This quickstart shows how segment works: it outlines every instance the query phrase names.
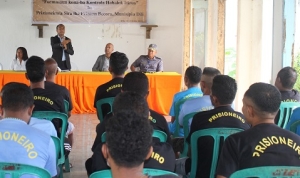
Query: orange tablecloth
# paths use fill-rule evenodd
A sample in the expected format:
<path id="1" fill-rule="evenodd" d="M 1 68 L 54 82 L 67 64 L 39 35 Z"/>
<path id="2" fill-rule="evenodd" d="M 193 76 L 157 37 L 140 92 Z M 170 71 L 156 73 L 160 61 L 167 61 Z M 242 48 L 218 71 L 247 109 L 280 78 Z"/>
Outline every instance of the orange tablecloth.
<path id="1" fill-rule="evenodd" d="M 56 83 L 65 86 L 70 92 L 72 100 L 73 106 L 72 113 L 95 113 L 96 111 L 93 105 L 95 92 L 98 86 L 102 84 L 107 82 L 112 79 L 111 75 L 107 72 L 77 72 L 62 72 L 57 75 L 56 79 Z M 181 83 L 181 75 L 177 73 L 173 72 L 161 72 L 163 73 L 147 74 L 149 81 L 149 90 L 150 92 L 148 98 L 149 107 L 154 110 L 164 115 L 168 115 L 172 102 L 173 95 L 180 91 Z M 25 83 L 29 85 L 29 82 L 26 78 L 24 72 L 4 71 L 0 71 L 0 90 L 7 83 L 12 81 Z"/>

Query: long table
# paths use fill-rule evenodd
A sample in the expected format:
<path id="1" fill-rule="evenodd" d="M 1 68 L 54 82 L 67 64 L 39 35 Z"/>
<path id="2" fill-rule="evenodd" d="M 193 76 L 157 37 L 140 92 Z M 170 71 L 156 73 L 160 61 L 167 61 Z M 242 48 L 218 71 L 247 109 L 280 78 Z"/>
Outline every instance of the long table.
<path id="1" fill-rule="evenodd" d="M 107 82 L 112 79 L 110 73 L 106 72 L 77 72 L 61 72 L 57 74 L 56 81 L 57 84 L 65 86 L 69 90 L 72 99 L 73 107 L 72 113 L 95 113 L 96 109 L 93 107 L 94 99 L 95 92 L 98 86 Z M 180 91 L 181 85 L 181 75 L 175 72 L 161 72 L 163 73 L 146 74 L 149 80 L 149 90 L 148 103 L 150 108 L 164 115 L 168 115 L 171 105 L 174 94 Z M 0 90 L 7 82 L 19 82 L 24 83 L 29 85 L 29 81 L 25 78 L 25 72 L 5 71 L 0 71 Z"/>

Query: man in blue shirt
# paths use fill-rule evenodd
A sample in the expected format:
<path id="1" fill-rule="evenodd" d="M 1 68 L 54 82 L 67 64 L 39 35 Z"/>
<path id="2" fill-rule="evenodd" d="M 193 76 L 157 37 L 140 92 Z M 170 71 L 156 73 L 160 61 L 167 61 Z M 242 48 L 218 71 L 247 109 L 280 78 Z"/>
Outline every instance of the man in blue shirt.
<path id="1" fill-rule="evenodd" d="M 190 113 L 195 112 L 199 112 L 213 109 L 214 108 L 211 102 L 210 98 L 211 90 L 213 79 L 216 75 L 220 75 L 221 74 L 219 70 L 215 68 L 209 67 L 205 67 L 202 75 L 200 84 L 203 95 L 202 97 L 194 98 L 187 101 L 183 104 L 182 105 L 179 115 L 179 123 L 182 127 L 183 125 L 183 120 L 184 116 Z M 189 119 L 189 127 L 190 125 L 192 120 L 191 119 L 193 118 Z"/>
<path id="2" fill-rule="evenodd" d="M 8 162 L 15 163 L 26 164 L 42 168 L 47 170 L 53 178 L 57 175 L 56 162 L 56 151 L 54 143 L 51 137 L 46 133 L 30 126 L 28 124 L 30 120 L 34 106 L 33 92 L 27 85 L 19 83 L 12 82 L 7 84 L 3 87 L 1 92 L 2 96 L 2 104 L 3 118 L 0 122 L 0 147 L 2 151 L 0 153 L 0 162 Z"/>
<path id="3" fill-rule="evenodd" d="M 200 68 L 196 66 L 191 66 L 186 69 L 184 80 L 186 88 L 187 86 L 188 88 L 188 90 L 183 91 L 176 94 L 174 96 L 171 108 L 170 109 L 169 115 L 172 116 L 171 123 L 168 124 L 170 132 L 173 134 L 175 131 L 175 107 L 176 103 L 180 101 L 194 98 L 199 97 L 201 97 L 203 93 L 199 87 L 199 83 L 201 78 L 202 72 Z M 183 136 L 183 129 L 180 129 L 180 136 Z"/>

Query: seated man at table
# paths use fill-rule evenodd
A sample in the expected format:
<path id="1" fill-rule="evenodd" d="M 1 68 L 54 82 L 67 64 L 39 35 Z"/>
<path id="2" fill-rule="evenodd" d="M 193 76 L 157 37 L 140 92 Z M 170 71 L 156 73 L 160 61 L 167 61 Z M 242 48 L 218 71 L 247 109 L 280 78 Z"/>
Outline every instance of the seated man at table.
<path id="1" fill-rule="evenodd" d="M 149 118 L 149 110 L 148 105 L 144 97 L 137 93 L 133 92 L 123 92 L 118 94 L 115 99 L 113 105 L 113 116 L 123 111 L 129 111 L 138 114 L 146 119 Z M 175 166 L 175 158 L 174 153 L 172 147 L 169 143 L 161 142 L 158 139 L 154 138 L 152 143 L 153 151 L 151 158 L 145 161 L 144 168 L 151 168 L 163 170 L 173 171 Z M 97 136 L 94 144 L 93 151 L 94 152 L 91 158 L 86 161 L 86 168 L 88 175 L 96 171 L 104 170 L 111 168 L 107 164 L 102 153 L 101 152 L 101 148 L 103 144 L 101 140 L 101 136 L 105 131 L 107 122 L 111 119 L 112 114 L 110 114 L 105 117 L 104 122 L 100 123 L 99 129 L 97 126 Z M 148 120 L 152 125 L 153 125 L 152 121 Z"/>
<path id="2" fill-rule="evenodd" d="M 44 81 L 46 68 L 45 70 L 45 63 L 43 59 L 37 56 L 32 56 L 27 60 L 26 67 L 26 78 L 30 80 L 30 88 L 32 89 L 34 96 L 34 104 L 35 106 L 33 111 L 55 111 L 63 113 L 65 113 L 64 103 L 64 99 L 60 92 L 60 91 L 53 90 L 49 90 L 45 89 L 45 83 Z M 56 129 L 57 133 L 57 135 L 60 135 L 62 123 L 60 119 L 53 119 L 52 122 L 54 125 Z M 70 143 L 68 138 L 65 138 L 65 155 L 68 155 L 71 150 L 71 148 Z M 69 128 L 69 126 L 66 127 Z"/>
<path id="3" fill-rule="evenodd" d="M 280 92 L 273 85 L 262 83 L 255 83 L 244 93 L 243 104 L 242 110 L 247 122 L 252 125 L 251 129 L 228 136 L 223 146 L 216 172 L 217 178 L 223 178 L 228 177 L 236 171 L 244 169 L 262 166 L 300 166 L 300 161 L 299 157 L 300 149 L 300 137 L 292 132 L 283 129 L 274 124 L 274 119 L 279 109 L 281 98 Z"/>
<path id="4" fill-rule="evenodd" d="M 96 102 L 100 100 L 105 98 L 114 97 L 119 93 L 121 92 L 122 85 L 125 72 L 128 68 L 128 63 L 129 61 L 126 55 L 126 54 L 119 52 L 115 52 L 111 54 L 109 62 L 109 72 L 110 72 L 112 76 L 112 80 L 106 83 L 99 86 L 96 91 L 94 101 L 94 106 L 96 109 Z M 102 111 L 104 116 L 110 111 L 110 107 L 108 104 L 104 104 L 103 106 L 102 104 Z"/>
<path id="5" fill-rule="evenodd" d="M 0 122 L 0 133 L 1 137 L 0 142 L 0 147 L 2 151 L 0 153 L 0 162 L 8 162 L 13 163 L 26 164 L 46 169 L 53 178 L 57 175 L 56 164 L 56 151 L 54 143 L 51 137 L 44 132 L 28 125 L 31 117 L 34 106 L 34 98 L 32 90 L 27 85 L 14 82 L 12 82 L 5 85 L 2 89 L 1 94 L 2 104 L 1 109 L 3 113 L 3 118 Z"/>
<path id="6" fill-rule="evenodd" d="M 139 71 L 142 72 L 162 72 L 163 70 L 163 63 L 162 59 L 156 56 L 157 50 L 157 45 L 155 44 L 150 44 L 148 48 L 148 55 L 142 55 L 132 63 L 131 68 L 130 66 L 131 71 L 137 71 L 138 66 L 139 67 Z"/>
<path id="7" fill-rule="evenodd" d="M 212 86 L 211 91 L 211 102 L 215 108 L 211 110 L 197 113 L 193 118 L 191 125 L 191 129 L 186 141 L 191 145 L 191 136 L 194 132 L 205 129 L 225 127 L 226 128 L 237 128 L 245 130 L 249 129 L 249 125 L 245 121 L 243 114 L 232 109 L 231 105 L 235 97 L 237 90 L 237 86 L 236 81 L 232 78 L 226 75 L 218 75 L 214 77 Z M 198 159 L 197 177 L 211 177 L 210 172 L 212 159 L 213 149 L 213 139 L 210 137 L 203 137 L 198 139 L 198 158 L 193 157 L 193 155 L 188 155 L 191 157 L 186 160 L 184 168 L 181 164 L 185 159 L 180 160 L 176 166 L 177 169 L 179 165 L 186 170 L 175 170 L 182 173 L 189 173 L 191 169 L 191 159 Z"/>
<path id="8" fill-rule="evenodd" d="M 92 71 L 103 71 L 108 72 L 109 66 L 109 60 L 111 55 L 114 50 L 114 47 L 112 43 L 108 43 L 107 45 L 106 43 L 105 50 L 105 54 L 99 56 L 96 61 L 92 69 Z"/>
<path id="9" fill-rule="evenodd" d="M 184 80 L 185 85 L 188 89 L 186 90 L 175 94 L 173 98 L 172 105 L 170 109 L 169 115 L 171 116 L 171 123 L 168 124 L 171 134 L 174 134 L 175 130 L 175 107 L 176 103 L 180 101 L 194 98 L 199 97 L 201 97 L 203 94 L 199 86 L 200 78 L 201 80 L 202 71 L 199 67 L 195 66 L 191 66 L 186 69 Z M 180 130 L 180 136 L 184 136 L 182 127 Z"/>
<path id="10" fill-rule="evenodd" d="M 152 143 L 152 134 L 153 130 L 146 118 L 134 113 L 130 111 L 123 111 L 118 113 L 108 120 L 106 131 L 106 143 L 102 147 L 102 152 L 104 156 L 107 161 L 107 164 L 111 166 L 112 177 L 123 177 L 138 178 L 163 177 L 174 178 L 179 177 L 174 175 L 154 176 L 143 175 L 144 161 L 150 158 L 151 155 L 153 155 L 151 143 Z M 120 140 L 122 140 L 124 144 L 120 144 Z"/>

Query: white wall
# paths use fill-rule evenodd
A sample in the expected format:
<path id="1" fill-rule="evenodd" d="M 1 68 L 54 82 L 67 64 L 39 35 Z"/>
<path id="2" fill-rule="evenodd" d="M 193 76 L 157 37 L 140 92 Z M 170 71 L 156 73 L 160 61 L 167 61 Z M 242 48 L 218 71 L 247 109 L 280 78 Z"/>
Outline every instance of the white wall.
<path id="1" fill-rule="evenodd" d="M 111 42 L 115 45 L 115 50 L 126 53 L 129 59 L 131 64 L 138 56 L 147 52 L 147 47 L 150 43 L 154 43 L 158 45 L 158 52 L 157 56 L 162 58 L 164 62 L 164 71 L 174 71 L 182 73 L 184 22 L 184 0 L 148 0 L 148 24 L 154 24 L 160 26 L 151 30 L 151 39 L 146 40 L 145 35 L 145 28 L 140 27 L 140 24 L 65 24 L 66 28 L 66 36 L 71 38 L 75 53 L 70 60 L 76 63 L 80 70 L 90 71 L 98 56 L 104 53 L 104 48 L 106 43 Z M 56 24 L 49 24 L 49 26 L 44 28 L 44 38 L 38 38 L 38 31 L 37 27 L 31 26 L 31 0 L 0 0 L 0 20 L 1 24 L 0 31 L 0 61 L 5 69 L 9 69 L 9 64 L 14 57 L 17 47 L 23 46 L 27 49 L 29 56 L 33 55 L 37 55 L 43 58 L 51 57 L 52 53 L 50 43 L 50 37 L 56 35 Z"/>

